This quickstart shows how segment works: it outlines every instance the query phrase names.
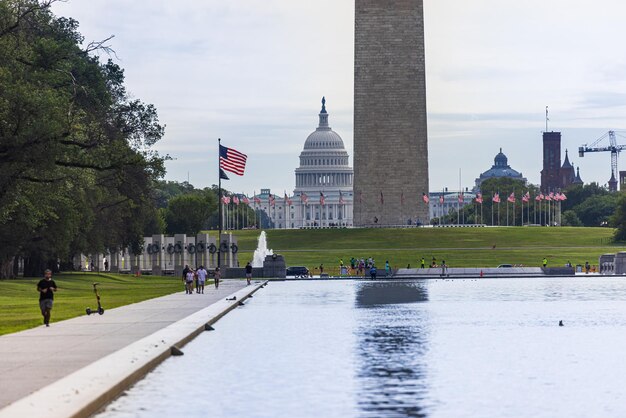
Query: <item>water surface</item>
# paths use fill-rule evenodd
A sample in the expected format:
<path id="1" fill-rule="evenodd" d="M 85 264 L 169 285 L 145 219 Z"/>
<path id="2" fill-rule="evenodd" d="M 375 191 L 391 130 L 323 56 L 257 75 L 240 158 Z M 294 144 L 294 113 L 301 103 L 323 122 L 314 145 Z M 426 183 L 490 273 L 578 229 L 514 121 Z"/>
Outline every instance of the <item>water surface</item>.
<path id="1" fill-rule="evenodd" d="M 216 323 L 216 331 L 202 334 L 184 348 L 185 356 L 170 358 L 111 405 L 99 416 L 104 417 L 381 417 L 386 416 L 451 417 L 466 416 L 489 417 L 622 416 L 626 414 L 626 391 L 623 387 L 626 365 L 623 357 L 626 347 L 626 282 L 623 278 L 585 278 L 398 281 L 317 281 L 273 283 L 256 293 L 254 298 Z"/>

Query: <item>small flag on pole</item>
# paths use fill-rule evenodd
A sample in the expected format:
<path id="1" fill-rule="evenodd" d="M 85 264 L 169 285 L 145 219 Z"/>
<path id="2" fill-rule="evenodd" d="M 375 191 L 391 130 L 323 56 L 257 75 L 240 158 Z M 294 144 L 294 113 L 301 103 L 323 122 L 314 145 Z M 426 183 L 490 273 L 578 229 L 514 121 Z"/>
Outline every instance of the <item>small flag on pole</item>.
<path id="1" fill-rule="evenodd" d="M 528 191 L 523 195 L 522 200 L 523 202 L 528 203 L 530 199 L 530 195 Z"/>
<path id="2" fill-rule="evenodd" d="M 222 168 L 220 168 L 220 179 L 227 180 L 229 180 L 229 178 Z"/>
<path id="3" fill-rule="evenodd" d="M 300 196 L 301 202 L 306 205 L 307 203 L 308 205 L 308 195 L 305 194 L 307 193 L 302 192 Z"/>
<path id="4" fill-rule="evenodd" d="M 258 196 L 254 195 L 253 200 L 255 204 L 259 204 L 259 205 L 261 204 L 261 200 Z"/>
<path id="5" fill-rule="evenodd" d="M 269 202 L 270 206 L 275 206 L 275 196 L 271 194 L 269 194 Z"/>
<path id="6" fill-rule="evenodd" d="M 515 203 L 516 201 L 515 193 L 513 191 L 507 199 L 507 201 L 511 203 Z"/>
<path id="7" fill-rule="evenodd" d="M 341 205 L 345 204 L 345 203 L 342 192 L 340 190 L 339 194 L 340 192 L 339 199 L 339 204 Z"/>
<path id="8" fill-rule="evenodd" d="M 226 205 L 230 204 L 231 198 L 228 196 L 223 196 L 222 199 L 222 203 L 226 204 Z"/>
<path id="9" fill-rule="evenodd" d="M 237 195 L 236 195 L 234 196 L 233 196 L 232 200 L 235 205 L 239 205 L 240 201 Z"/>
<path id="10" fill-rule="evenodd" d="M 247 157 L 246 155 L 236 150 L 220 145 L 219 148 L 220 169 L 225 170 L 240 176 L 244 174 Z"/>
<path id="11" fill-rule="evenodd" d="M 247 205 L 251 204 L 250 203 L 250 201 L 248 197 L 244 195 L 243 199 L 242 200 L 243 203 Z"/>
<path id="12" fill-rule="evenodd" d="M 464 203 L 464 197 L 463 193 L 459 193 L 458 196 L 458 203 Z"/>
<path id="13" fill-rule="evenodd" d="M 444 198 L 443 194 L 441 195 L 440 195 L 439 199 L 439 203 L 442 204 L 444 203 Z"/>
<path id="14" fill-rule="evenodd" d="M 428 204 L 429 202 L 429 197 L 426 193 L 422 193 L 422 199 L 424 202 L 424 203 Z"/>
<path id="15" fill-rule="evenodd" d="M 492 201 L 496 203 L 500 203 L 500 200 L 499 193 L 495 193 L 492 198 Z"/>
<path id="16" fill-rule="evenodd" d="M 477 203 L 483 204 L 483 198 L 481 193 L 479 192 L 478 192 L 475 199 Z"/>
<path id="17" fill-rule="evenodd" d="M 321 191 L 320 193 L 320 205 L 325 205 L 325 197 L 323 193 Z"/>

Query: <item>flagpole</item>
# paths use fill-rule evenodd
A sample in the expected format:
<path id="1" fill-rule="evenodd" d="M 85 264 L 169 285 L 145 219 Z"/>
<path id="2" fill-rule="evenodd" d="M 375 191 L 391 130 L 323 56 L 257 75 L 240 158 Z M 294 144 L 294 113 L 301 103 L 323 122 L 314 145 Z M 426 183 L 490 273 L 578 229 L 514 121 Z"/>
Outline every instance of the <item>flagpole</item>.
<path id="1" fill-rule="evenodd" d="M 491 197 L 492 201 L 491 208 L 491 219 L 492 223 L 491 226 L 494 226 L 494 214 L 493 195 L 493 191 Z"/>
<path id="2" fill-rule="evenodd" d="M 218 200 L 219 206 L 218 204 L 219 210 L 218 219 L 218 226 L 217 249 L 218 247 L 217 256 L 217 267 L 220 267 L 221 263 L 221 250 L 220 252 L 221 244 L 221 237 L 223 225 L 222 224 L 222 204 L 221 173 L 220 160 L 219 158 L 221 142 L 221 138 L 218 138 Z"/>

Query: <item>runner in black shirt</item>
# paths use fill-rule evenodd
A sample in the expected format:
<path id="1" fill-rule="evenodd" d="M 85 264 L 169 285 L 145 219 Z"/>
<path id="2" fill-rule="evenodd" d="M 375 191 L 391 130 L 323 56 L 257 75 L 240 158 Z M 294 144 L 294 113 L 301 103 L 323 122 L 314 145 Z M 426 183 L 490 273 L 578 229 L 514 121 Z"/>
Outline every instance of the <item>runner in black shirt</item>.
<path id="1" fill-rule="evenodd" d="M 49 327 L 50 315 L 53 304 L 54 294 L 57 290 L 56 284 L 52 278 L 52 274 L 51 270 L 45 270 L 45 275 L 44 279 L 40 280 L 37 286 L 37 290 L 40 292 L 40 296 L 39 301 L 40 307 L 44 320 L 44 324 Z"/>

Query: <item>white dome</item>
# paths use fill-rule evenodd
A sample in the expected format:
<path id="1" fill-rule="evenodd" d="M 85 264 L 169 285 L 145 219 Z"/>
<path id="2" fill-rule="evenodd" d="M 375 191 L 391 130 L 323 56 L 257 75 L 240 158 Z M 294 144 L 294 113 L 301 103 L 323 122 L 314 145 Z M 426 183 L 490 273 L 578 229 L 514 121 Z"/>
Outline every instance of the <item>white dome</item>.
<path id="1" fill-rule="evenodd" d="M 353 170 L 349 165 L 349 155 L 340 136 L 331 129 L 328 123 L 328 114 L 325 108 L 325 99 L 322 97 L 322 108 L 319 114 L 319 126 L 306 139 L 303 150 L 300 155 L 300 165 L 296 170 L 296 191 L 302 188 L 321 189 L 336 188 L 343 191 L 352 191 Z"/>

